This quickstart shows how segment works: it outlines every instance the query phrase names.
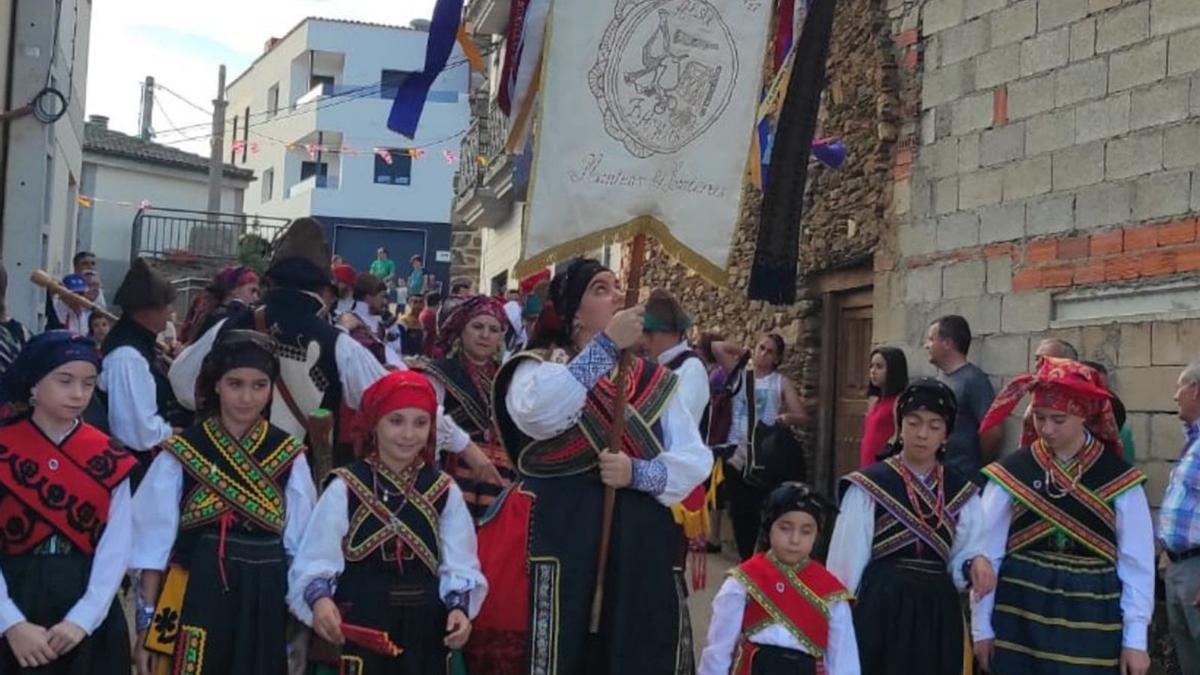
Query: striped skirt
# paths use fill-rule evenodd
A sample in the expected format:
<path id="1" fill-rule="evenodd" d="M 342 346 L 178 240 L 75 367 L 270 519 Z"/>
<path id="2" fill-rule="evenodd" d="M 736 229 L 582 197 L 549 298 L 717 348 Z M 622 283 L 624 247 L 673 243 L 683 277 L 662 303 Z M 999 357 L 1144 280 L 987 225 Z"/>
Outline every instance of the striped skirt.
<path id="1" fill-rule="evenodd" d="M 1121 584 L 1113 564 L 1095 557 L 1038 551 L 1013 553 L 1006 557 L 1000 569 L 993 618 L 995 641 L 992 672 L 996 675 L 1108 675 L 1118 673 L 1122 641 Z"/>

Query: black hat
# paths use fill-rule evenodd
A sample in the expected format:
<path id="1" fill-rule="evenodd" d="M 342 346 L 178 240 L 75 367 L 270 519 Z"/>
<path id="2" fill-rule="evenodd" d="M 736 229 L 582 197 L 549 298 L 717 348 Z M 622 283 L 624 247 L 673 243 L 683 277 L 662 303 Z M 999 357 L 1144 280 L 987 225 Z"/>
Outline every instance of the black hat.
<path id="1" fill-rule="evenodd" d="M 270 265 L 266 274 L 275 282 L 286 287 L 292 287 L 315 292 L 331 284 L 330 269 L 331 252 L 324 238 L 324 228 L 316 219 L 304 217 L 292 221 L 275 243 Z"/>
<path id="2" fill-rule="evenodd" d="M 47 375 L 64 364 L 75 361 L 89 362 L 99 371 L 101 367 L 101 356 L 94 341 L 89 338 L 78 336 L 66 330 L 51 330 L 31 338 L 5 373 L 3 379 L 3 394 L 9 403 L 28 403 L 31 397 L 31 389 Z"/>
<path id="3" fill-rule="evenodd" d="M 140 309 L 166 307 L 174 301 L 176 294 L 174 287 L 165 279 L 150 268 L 144 259 L 139 257 L 135 259 L 113 298 L 113 303 L 127 312 Z"/>

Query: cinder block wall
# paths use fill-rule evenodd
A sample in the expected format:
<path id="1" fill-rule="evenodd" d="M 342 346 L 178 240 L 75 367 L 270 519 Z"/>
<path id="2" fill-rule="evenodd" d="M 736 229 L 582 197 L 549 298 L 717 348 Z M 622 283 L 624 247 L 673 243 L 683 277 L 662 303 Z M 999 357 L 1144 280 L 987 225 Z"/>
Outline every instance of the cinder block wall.
<path id="1" fill-rule="evenodd" d="M 920 346 L 929 320 L 950 311 L 966 316 L 978 337 L 970 356 L 994 377 L 997 386 L 1031 366 L 1032 353 L 1041 337 L 1060 336 L 1074 343 L 1086 358 L 1106 363 L 1128 408 L 1140 465 L 1149 474 L 1148 497 L 1156 506 L 1183 439 L 1171 399 L 1181 366 L 1200 357 L 1200 248 L 1196 218 L 1200 213 L 1200 0 L 884 0 L 907 83 L 907 101 L 913 113 L 900 138 L 913 152 L 895 157 L 892 209 L 893 234 L 876 253 L 876 342 L 905 345 L 916 365 L 927 362 Z M 1015 420 L 1007 437 L 1016 442 Z"/>

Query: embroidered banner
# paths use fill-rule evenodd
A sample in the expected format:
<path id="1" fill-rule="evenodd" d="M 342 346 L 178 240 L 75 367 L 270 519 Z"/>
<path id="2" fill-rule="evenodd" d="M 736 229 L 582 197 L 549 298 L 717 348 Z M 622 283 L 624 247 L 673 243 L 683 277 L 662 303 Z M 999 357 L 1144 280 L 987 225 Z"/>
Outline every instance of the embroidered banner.
<path id="1" fill-rule="evenodd" d="M 725 280 L 755 122 L 773 3 L 754 0 L 558 0 L 553 7 L 545 59 L 530 199 L 525 212 L 523 252 L 518 275 L 637 232 L 650 234 L 690 267 L 718 284 Z"/>

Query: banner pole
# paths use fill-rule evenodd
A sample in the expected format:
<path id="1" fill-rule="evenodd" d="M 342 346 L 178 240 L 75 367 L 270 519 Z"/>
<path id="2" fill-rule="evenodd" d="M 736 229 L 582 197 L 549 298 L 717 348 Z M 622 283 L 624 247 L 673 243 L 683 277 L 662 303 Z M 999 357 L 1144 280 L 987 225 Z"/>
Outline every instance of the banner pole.
<path id="1" fill-rule="evenodd" d="M 597 557 L 596 581 L 592 602 L 589 632 L 594 635 L 600 631 L 606 568 L 611 540 L 613 515 L 615 508 L 615 488 L 605 486 L 600 538 Z M 609 432 L 608 452 L 619 452 L 622 446 L 625 427 L 625 410 L 628 399 L 628 379 L 632 356 L 630 350 L 626 349 L 621 352 L 616 381 L 616 395 L 613 419 Z M 625 307 L 633 307 L 638 303 L 646 246 L 646 235 L 639 233 L 633 238 L 626 294 Z"/>

